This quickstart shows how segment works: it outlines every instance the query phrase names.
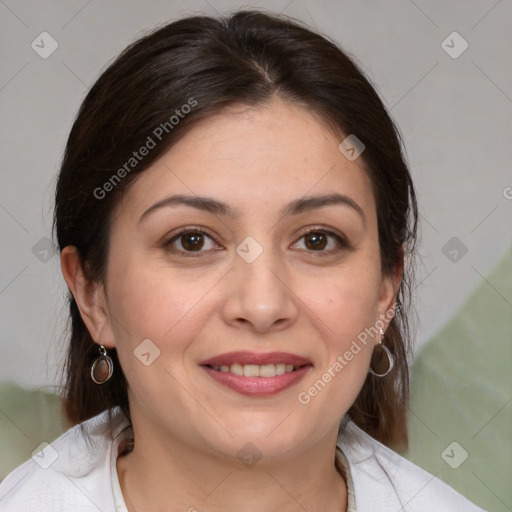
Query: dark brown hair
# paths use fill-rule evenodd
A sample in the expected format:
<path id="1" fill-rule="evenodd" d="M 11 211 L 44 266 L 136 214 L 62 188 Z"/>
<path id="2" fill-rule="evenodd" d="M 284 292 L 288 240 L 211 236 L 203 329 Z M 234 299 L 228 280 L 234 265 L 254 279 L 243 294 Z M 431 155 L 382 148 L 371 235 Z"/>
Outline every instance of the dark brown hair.
<path id="1" fill-rule="evenodd" d="M 339 133 L 354 135 L 366 145 L 361 157 L 371 181 L 376 202 L 382 271 L 386 275 L 403 264 L 404 250 L 412 254 L 416 236 L 417 206 L 411 178 L 403 156 L 399 132 L 375 90 L 359 68 L 336 44 L 294 20 L 257 11 L 242 11 L 222 17 L 195 16 L 179 20 L 159 28 L 131 45 L 103 72 L 84 99 L 70 133 L 57 183 L 54 222 L 59 249 L 75 245 L 88 279 L 104 282 L 112 214 L 130 183 L 200 120 L 235 104 L 262 105 L 274 95 L 305 106 Z M 410 273 L 406 267 L 398 296 L 398 310 L 387 331 L 385 343 L 395 358 L 395 367 L 387 377 L 379 378 L 369 374 L 359 395 L 349 412 L 356 423 L 372 436 L 387 445 L 396 447 L 406 443 L 406 411 L 408 400 L 408 345 L 409 333 L 406 313 L 409 296 Z M 112 379 L 99 387 L 90 378 L 90 366 L 98 354 L 98 348 L 84 324 L 74 298 L 69 294 L 71 329 L 64 393 L 64 413 L 73 425 L 119 405 L 129 415 L 126 381 L 114 350 L 109 351 L 116 366 Z M 133 152 L 147 143 L 149 136 L 157 143 L 142 160 L 133 161 Z"/>

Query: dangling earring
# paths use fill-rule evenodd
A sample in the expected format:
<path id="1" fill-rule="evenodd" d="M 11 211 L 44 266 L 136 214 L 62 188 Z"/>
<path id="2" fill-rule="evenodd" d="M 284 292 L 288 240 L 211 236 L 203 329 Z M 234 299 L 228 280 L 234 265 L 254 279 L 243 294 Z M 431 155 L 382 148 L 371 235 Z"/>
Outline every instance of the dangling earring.
<path id="1" fill-rule="evenodd" d="M 104 346 L 99 347 L 100 354 L 95 360 L 92 365 L 90 374 L 93 381 L 97 384 L 103 384 L 108 381 L 111 377 L 113 373 L 113 368 L 114 368 L 112 359 L 106 354 L 106 350 Z"/>
<path id="2" fill-rule="evenodd" d="M 377 377 L 384 377 L 390 373 L 394 366 L 394 360 L 393 356 L 388 348 L 381 342 L 384 337 L 384 333 L 381 328 L 380 331 L 381 339 L 376 347 L 372 356 L 372 363 L 376 362 L 375 363 L 377 370 L 372 369 L 372 365 L 370 365 L 369 372 L 373 375 Z M 384 355 L 387 359 L 387 363 L 384 362 Z"/>

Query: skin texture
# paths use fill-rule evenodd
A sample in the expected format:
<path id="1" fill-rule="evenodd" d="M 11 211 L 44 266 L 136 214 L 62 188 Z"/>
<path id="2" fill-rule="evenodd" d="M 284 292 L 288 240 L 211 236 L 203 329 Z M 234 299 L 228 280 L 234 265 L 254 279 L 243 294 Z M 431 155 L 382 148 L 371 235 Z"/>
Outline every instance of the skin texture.
<path id="1" fill-rule="evenodd" d="M 361 332 L 370 327 L 393 306 L 401 275 L 381 276 L 375 201 L 361 158 L 351 162 L 337 148 L 342 139 L 305 109 L 275 97 L 262 107 L 237 106 L 200 122 L 132 184 L 114 213 L 105 284 L 85 281 L 74 248 L 64 248 L 61 258 L 63 274 L 94 340 L 108 348 L 116 347 L 129 385 L 129 398 L 135 438 L 135 451 L 118 459 L 117 467 L 128 510 L 239 510 L 242 503 L 244 510 L 346 510 L 346 486 L 333 464 L 339 421 L 358 395 L 366 377 L 374 344 L 381 339 L 373 338 L 307 405 L 298 402 L 298 392 L 305 391 L 346 351 Z M 198 363 L 227 352 L 244 350 L 260 353 L 289 352 L 309 359 L 313 366 L 299 383 L 271 397 L 248 397 L 216 383 Z M 173 194 L 213 197 L 240 211 L 237 219 L 184 206 L 158 208 L 139 223 L 140 216 L 152 205 Z M 330 205 L 282 218 L 280 209 L 295 199 L 338 192 L 350 197 L 364 211 L 364 218 L 350 205 Z M 200 228 L 208 233 L 199 252 L 191 250 L 190 238 L 178 237 L 168 248 L 164 245 L 183 227 Z M 347 238 L 348 247 L 343 247 L 331 234 L 318 251 L 304 231 L 311 227 L 333 231 Z M 254 238 L 264 251 L 254 262 L 248 264 L 235 250 L 248 235 Z M 133 352 L 147 338 L 159 348 L 160 356 L 146 367 Z M 252 468 L 242 464 L 236 453 L 250 441 L 263 456 Z"/>

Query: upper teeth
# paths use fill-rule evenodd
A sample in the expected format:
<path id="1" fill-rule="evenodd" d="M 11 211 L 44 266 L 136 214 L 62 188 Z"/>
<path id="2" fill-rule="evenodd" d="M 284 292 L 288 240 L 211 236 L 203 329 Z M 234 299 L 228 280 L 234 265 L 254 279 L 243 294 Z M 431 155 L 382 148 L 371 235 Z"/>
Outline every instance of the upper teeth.
<path id="1" fill-rule="evenodd" d="M 224 365 L 210 366 L 215 370 L 223 372 L 229 372 L 240 376 L 251 377 L 273 377 L 294 371 L 294 365 L 290 364 L 274 364 L 258 365 L 248 364 L 244 365 L 236 363 L 230 366 Z"/>

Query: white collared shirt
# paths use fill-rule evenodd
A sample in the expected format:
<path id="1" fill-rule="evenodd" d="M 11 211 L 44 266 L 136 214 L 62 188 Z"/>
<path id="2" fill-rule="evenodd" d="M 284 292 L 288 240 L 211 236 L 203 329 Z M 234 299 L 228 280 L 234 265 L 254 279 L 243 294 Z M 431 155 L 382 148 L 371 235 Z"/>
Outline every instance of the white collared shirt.
<path id="1" fill-rule="evenodd" d="M 8 512 L 127 512 L 117 473 L 116 464 L 120 442 L 132 434 L 129 423 L 119 407 L 112 409 L 111 422 L 106 411 L 83 423 L 72 428 L 12 472 L 0 484 L 0 511 Z M 485 512 L 444 483 L 367 435 L 352 421 L 348 419 L 338 438 L 336 453 L 338 463 L 343 467 L 346 474 L 348 493 L 348 512 Z M 82 428 L 89 436 L 82 435 Z"/>

